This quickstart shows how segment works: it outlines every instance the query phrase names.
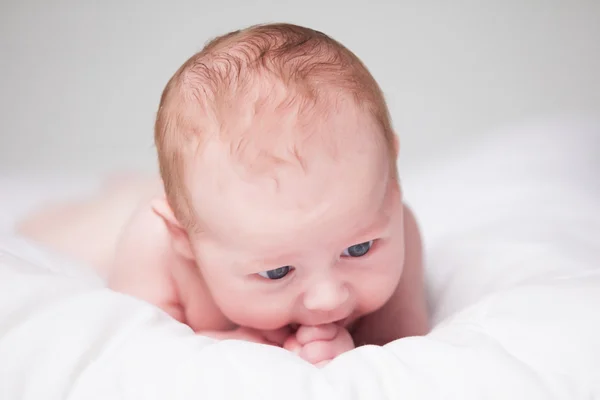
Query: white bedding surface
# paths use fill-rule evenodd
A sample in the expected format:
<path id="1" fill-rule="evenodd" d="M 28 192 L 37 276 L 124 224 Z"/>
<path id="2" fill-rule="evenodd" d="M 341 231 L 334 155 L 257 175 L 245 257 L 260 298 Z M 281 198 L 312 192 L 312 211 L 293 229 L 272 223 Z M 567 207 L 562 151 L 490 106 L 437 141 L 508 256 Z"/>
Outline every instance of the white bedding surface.
<path id="1" fill-rule="evenodd" d="M 427 337 L 402 339 L 383 347 L 365 346 L 343 355 L 320 371 L 283 350 L 238 341 L 218 342 L 198 336 L 146 303 L 109 291 L 89 272 L 9 236 L 0 243 L 0 400 L 33 399 L 338 399 L 587 399 L 600 397 L 600 185 L 600 130 L 594 125 L 531 126 L 500 133 L 487 141 L 432 165 L 429 170 L 407 172 L 403 180 L 405 195 L 418 216 L 425 238 L 428 281 L 435 328 Z"/>

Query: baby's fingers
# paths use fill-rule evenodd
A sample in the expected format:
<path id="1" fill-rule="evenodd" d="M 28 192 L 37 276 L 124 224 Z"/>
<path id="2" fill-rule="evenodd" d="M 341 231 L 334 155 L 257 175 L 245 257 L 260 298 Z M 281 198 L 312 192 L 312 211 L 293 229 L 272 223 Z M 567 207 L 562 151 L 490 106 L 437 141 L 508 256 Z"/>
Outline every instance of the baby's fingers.
<path id="1" fill-rule="evenodd" d="M 339 333 L 340 329 L 341 328 L 334 324 L 325 324 L 327 325 L 309 326 L 301 326 L 296 333 L 296 337 L 298 341 L 301 345 L 304 345 L 314 341 L 326 341 L 333 340 Z"/>
<path id="2" fill-rule="evenodd" d="M 284 342 L 282 347 L 287 350 L 298 355 L 300 354 L 302 346 L 298 341 L 294 335 L 290 335 Z"/>
<path id="3" fill-rule="evenodd" d="M 344 351 L 338 347 L 334 341 L 323 341 L 314 341 L 302 346 L 301 350 L 299 354 L 301 358 L 308 362 L 312 364 L 319 364 L 333 359 Z"/>
<path id="4" fill-rule="evenodd" d="M 321 366 L 343 353 L 354 349 L 354 345 L 352 337 L 346 329 L 339 329 L 337 334 L 333 340 L 318 340 L 305 344 L 300 352 L 300 356 L 307 361 L 318 366 Z"/>

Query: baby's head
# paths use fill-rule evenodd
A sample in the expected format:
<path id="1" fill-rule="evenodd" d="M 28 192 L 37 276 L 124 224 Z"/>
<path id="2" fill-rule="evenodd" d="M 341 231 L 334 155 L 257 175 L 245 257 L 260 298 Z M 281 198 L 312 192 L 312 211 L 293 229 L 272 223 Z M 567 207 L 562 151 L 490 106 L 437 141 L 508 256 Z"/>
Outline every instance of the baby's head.
<path id="1" fill-rule="evenodd" d="M 234 324 L 261 329 L 274 329 L 290 324 L 316 325 L 331 322 L 348 323 L 381 307 L 390 298 L 400 279 L 404 257 L 403 209 L 396 171 L 397 144 L 383 96 L 373 77 L 352 52 L 322 33 L 292 24 L 258 25 L 217 38 L 190 59 L 172 77 L 163 93 L 155 128 L 155 136 L 168 207 L 164 216 L 173 237 L 174 248 L 197 265 L 218 307 Z"/>

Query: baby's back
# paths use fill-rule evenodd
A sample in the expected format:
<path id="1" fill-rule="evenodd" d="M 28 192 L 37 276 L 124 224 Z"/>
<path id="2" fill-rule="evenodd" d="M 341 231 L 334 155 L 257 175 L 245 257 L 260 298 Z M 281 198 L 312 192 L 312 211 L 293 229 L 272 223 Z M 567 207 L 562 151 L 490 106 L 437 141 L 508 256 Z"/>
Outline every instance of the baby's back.
<path id="1" fill-rule="evenodd" d="M 137 176 L 112 178 L 94 197 L 80 201 L 50 205 L 26 218 L 18 226 L 19 233 L 96 270 L 106 280 L 110 288 L 141 299 L 158 306 L 180 321 L 186 323 L 196 330 L 229 328 L 230 324 L 216 307 L 193 260 L 184 260 L 172 249 L 172 239 L 164 220 L 153 208 L 153 201 L 162 196 L 161 180 Z"/>
<path id="2" fill-rule="evenodd" d="M 44 245 L 55 251 L 65 254 L 86 265 L 92 266 L 105 278 L 113 262 L 116 246 L 123 229 L 140 203 L 158 188 L 160 182 L 156 179 L 150 179 L 139 176 L 123 176 L 119 175 L 108 180 L 95 195 L 89 198 L 47 205 L 41 209 L 31 214 L 17 224 L 16 230 L 20 234 Z"/>

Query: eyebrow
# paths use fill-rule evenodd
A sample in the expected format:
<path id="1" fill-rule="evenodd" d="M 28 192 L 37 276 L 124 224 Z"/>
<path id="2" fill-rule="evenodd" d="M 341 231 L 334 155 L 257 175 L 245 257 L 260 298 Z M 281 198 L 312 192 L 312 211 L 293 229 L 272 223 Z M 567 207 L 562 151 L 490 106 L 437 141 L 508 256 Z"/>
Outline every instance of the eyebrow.
<path id="1" fill-rule="evenodd" d="M 248 259 L 246 263 L 241 263 L 244 269 L 254 272 L 260 272 L 265 271 L 270 269 L 282 267 L 288 265 L 292 265 L 284 260 L 290 260 L 291 256 L 289 255 L 281 255 L 276 257 L 270 258 L 266 257 L 264 258 L 252 258 Z M 261 265 L 265 266 L 262 269 L 258 268 Z"/>
<path id="2" fill-rule="evenodd" d="M 375 239 L 376 234 L 385 230 L 383 229 L 389 225 L 389 218 L 385 218 L 385 210 L 383 207 L 375 220 L 376 221 L 363 228 L 354 232 L 345 240 L 348 241 L 347 246 L 351 246 Z M 240 267 L 248 271 L 255 272 L 259 270 L 264 271 L 270 268 L 277 268 L 282 266 L 293 265 L 288 262 L 296 256 L 292 253 L 288 254 L 282 254 L 272 257 L 265 257 L 249 258 L 244 262 L 239 263 Z M 260 265 L 264 265 L 263 269 L 258 268 Z"/>
<path id="3" fill-rule="evenodd" d="M 393 199 L 390 198 L 386 195 L 378 209 L 374 214 L 376 215 L 373 222 L 365 227 L 361 228 L 356 231 L 352 229 L 351 235 L 348 235 L 347 242 L 356 239 L 355 241 L 346 245 L 351 246 L 375 239 L 375 235 L 388 227 L 390 222 L 389 211 L 393 205 Z M 291 265 L 287 262 L 296 256 L 291 254 L 281 254 L 274 257 L 265 257 L 249 258 L 244 262 L 240 262 L 240 266 L 243 266 L 245 270 L 256 271 L 258 265 L 265 265 L 265 268 L 277 268 L 282 266 Z"/>
<path id="4" fill-rule="evenodd" d="M 383 228 L 389 225 L 390 219 L 389 215 L 390 211 L 394 204 L 394 196 L 388 191 L 383 198 L 381 203 L 378 208 L 374 214 L 375 215 L 374 222 L 356 232 L 351 236 L 363 240 L 359 238 L 364 238 L 368 237 L 373 236 L 379 231 L 383 230 Z"/>
<path id="5" fill-rule="evenodd" d="M 377 217 L 374 222 L 354 233 L 352 235 L 353 238 L 357 238 L 358 242 L 350 244 L 351 245 L 358 244 L 364 242 L 361 240 L 366 239 L 365 241 L 372 240 L 377 233 L 383 230 L 383 228 L 389 225 L 390 219 L 385 217 L 385 213 L 381 212 Z"/>

